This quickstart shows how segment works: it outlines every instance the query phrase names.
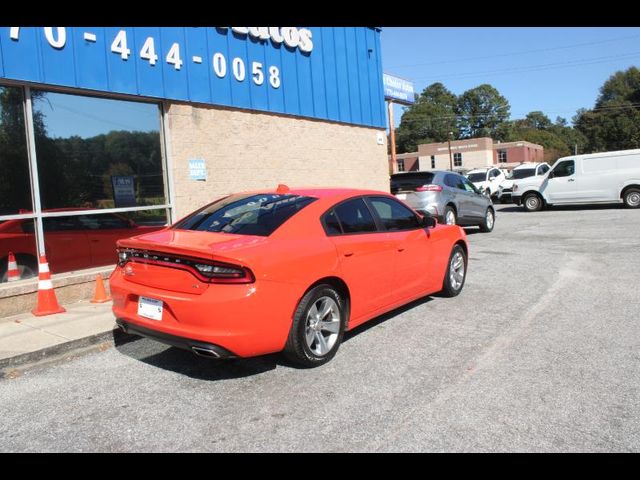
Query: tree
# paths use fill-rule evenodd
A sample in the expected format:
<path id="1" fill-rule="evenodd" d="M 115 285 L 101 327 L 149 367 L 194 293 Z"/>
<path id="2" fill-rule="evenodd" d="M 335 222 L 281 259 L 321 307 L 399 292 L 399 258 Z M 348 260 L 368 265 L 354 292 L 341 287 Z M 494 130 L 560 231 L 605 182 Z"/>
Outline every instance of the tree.
<path id="1" fill-rule="evenodd" d="M 534 111 L 527 114 L 527 115 L 523 121 L 525 126 L 529 128 L 544 130 L 549 129 L 552 125 L 551 121 L 543 112 L 539 111 Z"/>
<path id="2" fill-rule="evenodd" d="M 501 95 L 495 88 L 488 84 L 484 84 L 466 91 L 459 97 L 458 102 L 459 125 L 462 138 L 496 137 L 496 133 L 500 131 L 499 128 L 510 116 L 510 105 L 506 98 Z"/>
<path id="3" fill-rule="evenodd" d="M 453 132 L 455 139 L 459 136 L 456 115 L 457 97 L 441 83 L 434 83 L 423 90 L 415 104 L 409 107 L 402 116 L 400 125 L 396 132 L 397 151 L 401 153 L 417 151 L 417 144 L 424 143 L 443 142 L 447 140 L 449 132 Z"/>
<path id="4" fill-rule="evenodd" d="M 640 70 L 634 66 L 625 71 L 618 71 L 609 78 L 600 89 L 600 93 L 592 110 L 579 110 L 574 120 L 576 128 L 587 138 L 587 151 L 604 151 L 640 148 Z"/>

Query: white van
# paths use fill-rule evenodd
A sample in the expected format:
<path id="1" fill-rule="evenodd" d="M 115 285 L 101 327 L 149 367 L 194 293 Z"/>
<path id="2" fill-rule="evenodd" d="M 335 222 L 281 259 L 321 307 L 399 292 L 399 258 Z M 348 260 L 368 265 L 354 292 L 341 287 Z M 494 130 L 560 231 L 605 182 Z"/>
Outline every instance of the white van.
<path id="1" fill-rule="evenodd" d="M 538 211 L 545 205 L 568 204 L 616 203 L 624 202 L 627 207 L 636 208 L 640 206 L 640 149 L 580 155 L 560 158 L 546 175 L 539 177 L 532 177 L 514 182 L 512 196 L 514 203 L 523 205 L 526 211 Z"/>
<path id="2" fill-rule="evenodd" d="M 506 180 L 501 183 L 498 190 L 497 198 L 500 202 L 511 201 L 512 190 L 514 182 L 533 176 L 541 176 L 547 173 L 551 167 L 545 162 L 524 162 L 513 168 Z"/>

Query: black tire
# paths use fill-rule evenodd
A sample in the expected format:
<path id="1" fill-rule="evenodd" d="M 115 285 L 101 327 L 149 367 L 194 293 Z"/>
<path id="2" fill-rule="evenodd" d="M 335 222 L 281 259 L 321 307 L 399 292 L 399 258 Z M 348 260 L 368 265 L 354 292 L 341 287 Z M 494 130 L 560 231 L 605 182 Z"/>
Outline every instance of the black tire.
<path id="1" fill-rule="evenodd" d="M 495 211 L 490 207 L 488 207 L 483 220 L 479 225 L 481 232 L 487 233 L 492 231 L 494 227 L 495 223 Z M 489 215 L 491 215 L 491 221 L 489 221 Z"/>
<path id="2" fill-rule="evenodd" d="M 466 279 L 467 265 L 468 260 L 464 249 L 457 243 L 452 250 L 451 254 L 448 261 L 447 268 L 443 282 L 443 287 L 441 294 L 446 297 L 455 297 L 461 292 Z M 454 258 L 457 254 L 461 254 L 463 261 L 464 269 L 462 279 L 459 285 L 455 285 L 451 277 L 451 272 L 454 262 Z"/>
<path id="3" fill-rule="evenodd" d="M 640 207 L 640 189 L 636 188 L 631 188 L 626 190 L 623 196 L 624 205 L 628 208 L 636 208 Z"/>
<path id="4" fill-rule="evenodd" d="M 456 212 L 454 208 L 450 206 L 446 206 L 443 215 L 443 223 L 447 225 L 447 218 L 449 215 L 453 215 L 454 224 L 458 223 L 457 222 L 457 216 Z"/>
<path id="5" fill-rule="evenodd" d="M 527 193 L 522 199 L 522 204 L 525 211 L 530 212 L 540 211 L 544 204 L 542 197 L 536 193 Z"/>
<path id="6" fill-rule="evenodd" d="M 332 285 L 321 284 L 308 291 L 301 300 L 294 314 L 293 321 L 283 353 L 291 361 L 301 366 L 311 368 L 325 364 L 335 356 L 343 337 L 346 320 L 346 314 L 345 301 Z M 306 339 L 307 332 L 313 331 L 307 325 L 307 317 L 310 311 L 314 306 L 322 302 L 324 298 L 333 299 L 339 311 L 339 330 L 331 347 L 325 354 L 319 354 L 313 351 Z"/>

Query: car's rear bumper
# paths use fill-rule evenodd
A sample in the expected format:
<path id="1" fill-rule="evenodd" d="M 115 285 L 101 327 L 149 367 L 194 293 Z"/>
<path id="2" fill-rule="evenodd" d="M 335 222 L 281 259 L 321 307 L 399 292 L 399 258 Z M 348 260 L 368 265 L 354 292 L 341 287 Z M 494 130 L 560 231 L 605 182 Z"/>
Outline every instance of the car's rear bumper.
<path id="1" fill-rule="evenodd" d="M 169 334 L 160 331 L 147 328 L 135 324 L 119 318 L 115 322 L 125 333 L 138 335 L 158 341 L 162 343 L 182 349 L 191 351 L 200 356 L 212 358 L 233 358 L 238 356 L 234 353 L 218 345 L 197 340 Z"/>
<path id="2" fill-rule="evenodd" d="M 168 339 L 176 342 L 178 347 L 191 349 L 199 343 L 219 347 L 238 357 L 249 357 L 281 351 L 284 347 L 291 325 L 294 311 L 301 294 L 294 285 L 262 280 L 247 284 L 211 285 L 201 294 L 186 293 L 139 284 L 128 280 L 121 267 L 117 267 L 110 278 L 110 286 L 113 303 L 112 309 L 115 317 L 131 331 L 138 329 L 141 334 L 169 344 Z M 160 321 L 138 315 L 138 303 L 141 296 L 162 301 L 163 308 Z M 164 269 L 157 275 L 170 276 L 173 269 Z"/>

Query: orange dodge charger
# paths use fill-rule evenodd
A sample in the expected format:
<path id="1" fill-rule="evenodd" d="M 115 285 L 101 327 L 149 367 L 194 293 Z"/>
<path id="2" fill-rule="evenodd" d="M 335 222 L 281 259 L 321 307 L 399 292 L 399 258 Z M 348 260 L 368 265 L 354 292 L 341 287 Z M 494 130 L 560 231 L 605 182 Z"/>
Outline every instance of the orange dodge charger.
<path id="1" fill-rule="evenodd" d="M 308 367 L 324 364 L 336 354 L 344 332 L 388 311 L 426 295 L 438 292 L 450 297 L 458 295 L 463 287 L 467 269 L 468 245 L 464 231 L 456 225 L 438 225 L 431 217 L 423 217 L 389 194 L 377 191 L 330 188 L 292 189 L 280 184 L 277 190 L 234 194 L 213 202 L 166 228 L 117 242 L 119 262 L 110 279 L 114 313 L 120 326 L 125 332 L 144 336 L 211 358 L 248 357 L 283 351 L 292 361 Z"/>

